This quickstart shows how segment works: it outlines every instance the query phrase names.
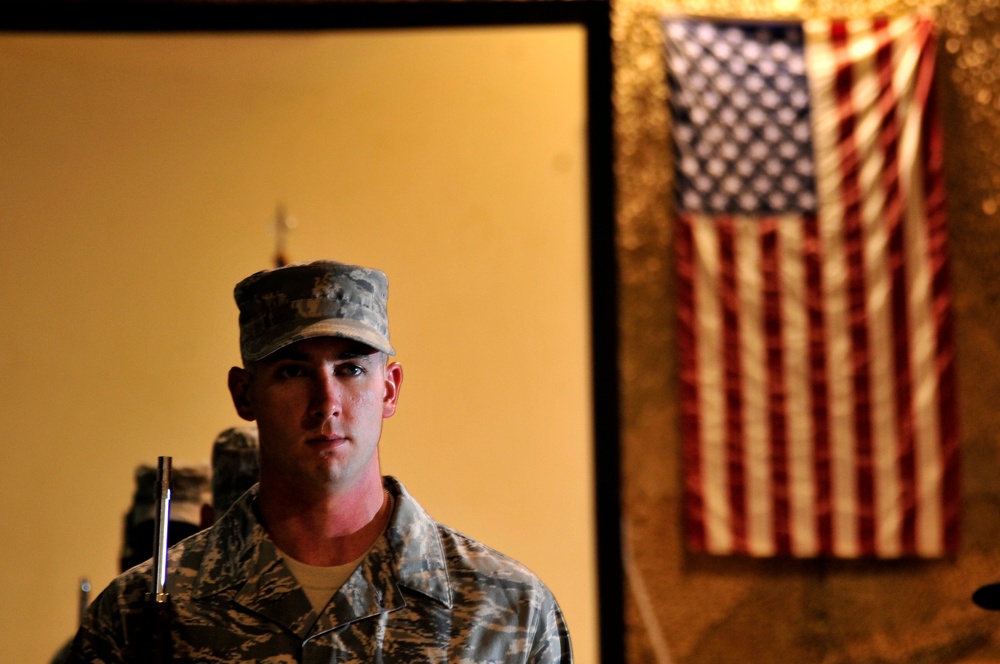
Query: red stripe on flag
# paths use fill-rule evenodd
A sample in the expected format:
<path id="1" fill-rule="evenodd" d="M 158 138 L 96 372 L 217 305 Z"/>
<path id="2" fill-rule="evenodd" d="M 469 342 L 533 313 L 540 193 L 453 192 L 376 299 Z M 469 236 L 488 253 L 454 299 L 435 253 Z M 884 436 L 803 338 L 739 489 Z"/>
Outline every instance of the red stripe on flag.
<path id="1" fill-rule="evenodd" d="M 870 356 L 865 284 L 864 245 L 861 223 L 861 191 L 859 183 L 860 159 L 854 135 L 856 121 L 852 98 L 853 81 L 852 62 L 848 52 L 848 34 L 844 22 L 836 22 L 830 27 L 836 62 L 835 82 L 839 123 L 838 132 L 838 143 L 841 159 L 841 197 L 844 207 L 843 231 L 848 272 L 848 319 L 851 348 L 851 366 L 854 394 L 853 414 L 856 452 L 856 480 L 859 548 L 862 553 L 872 553 L 875 547 L 873 451 L 871 404 Z"/>
<path id="2" fill-rule="evenodd" d="M 789 493 L 788 448 L 786 417 L 784 361 L 784 343 L 782 331 L 782 304 L 779 267 L 777 221 L 771 217 L 759 221 L 760 231 L 761 266 L 763 281 L 763 300 L 767 375 L 771 477 L 773 534 L 777 551 L 791 551 L 791 526 Z"/>
<path id="3" fill-rule="evenodd" d="M 706 550 L 705 515 L 704 510 L 700 428 L 699 419 L 698 366 L 695 330 L 697 329 L 694 288 L 695 280 L 693 237 L 690 219 L 685 215 L 678 215 L 675 242 L 676 268 L 678 273 L 677 290 L 677 307 L 678 323 L 677 338 L 679 357 L 681 414 L 680 418 L 685 474 L 685 490 L 686 540 L 692 550 L 702 552 Z"/>
<path id="4" fill-rule="evenodd" d="M 889 33 L 887 19 L 882 18 L 875 21 L 877 41 L 876 64 L 879 83 L 879 93 L 876 106 L 881 117 L 879 135 L 884 161 L 881 180 L 885 203 L 880 215 L 887 230 L 891 293 L 890 297 L 893 328 L 893 353 L 895 380 L 895 403 L 897 454 L 897 464 L 899 475 L 899 508 L 901 512 L 901 545 L 903 551 L 916 551 L 916 522 L 917 518 L 914 420 L 913 416 L 910 332 L 908 319 L 906 245 L 904 233 L 904 203 L 900 185 L 898 157 L 900 146 L 900 127 L 896 113 L 899 102 L 893 88 L 892 38 Z"/>
<path id="5" fill-rule="evenodd" d="M 746 457 L 743 421 L 742 369 L 741 364 L 739 322 L 739 296 L 735 266 L 734 225 L 731 217 L 721 217 L 716 222 L 719 244 L 719 297 L 722 307 L 723 364 L 725 407 L 726 469 L 728 480 L 730 511 L 730 523 L 733 540 L 732 547 L 738 551 L 747 551 L 747 526 L 745 461 Z"/>
<path id="6" fill-rule="evenodd" d="M 822 249 L 816 217 L 804 218 L 803 250 L 806 284 L 805 303 L 808 314 L 808 348 L 815 489 L 815 507 L 818 550 L 824 552 L 833 551 L 832 488 L 832 473 L 830 443 L 829 377 L 827 363 L 826 323 L 821 264 Z"/>

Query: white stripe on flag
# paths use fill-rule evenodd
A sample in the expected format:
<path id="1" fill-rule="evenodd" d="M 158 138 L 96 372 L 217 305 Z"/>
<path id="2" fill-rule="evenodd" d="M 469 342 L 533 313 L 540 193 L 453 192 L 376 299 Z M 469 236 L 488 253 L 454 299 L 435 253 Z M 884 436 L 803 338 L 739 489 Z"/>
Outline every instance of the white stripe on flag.
<path id="1" fill-rule="evenodd" d="M 847 262 L 841 221 L 845 215 L 841 189 L 840 158 L 836 145 L 839 116 L 836 109 L 836 95 L 833 89 L 835 60 L 826 22 L 806 22 L 807 43 L 806 56 L 810 79 L 818 208 L 823 212 L 818 218 L 823 301 L 826 327 L 826 363 L 828 391 L 831 468 L 832 548 L 836 556 L 853 557 L 859 554 L 854 422 L 852 408 L 854 402 L 847 294 Z"/>
<path id="2" fill-rule="evenodd" d="M 742 409 L 746 484 L 747 546 L 749 552 L 755 555 L 772 555 L 774 551 L 774 535 L 772 525 L 771 457 L 768 401 L 765 348 L 759 232 L 760 220 L 734 217 L 734 251 L 739 309 Z"/>
<path id="3" fill-rule="evenodd" d="M 809 324 L 807 312 L 806 274 L 803 251 L 803 219 L 798 216 L 786 216 L 777 220 L 778 236 L 778 259 L 780 267 L 781 315 L 784 334 L 784 372 L 786 392 L 786 429 L 788 434 L 790 511 L 792 552 L 798 556 L 813 556 L 818 550 L 816 508 L 815 440 L 810 416 L 812 412 L 809 355 Z"/>

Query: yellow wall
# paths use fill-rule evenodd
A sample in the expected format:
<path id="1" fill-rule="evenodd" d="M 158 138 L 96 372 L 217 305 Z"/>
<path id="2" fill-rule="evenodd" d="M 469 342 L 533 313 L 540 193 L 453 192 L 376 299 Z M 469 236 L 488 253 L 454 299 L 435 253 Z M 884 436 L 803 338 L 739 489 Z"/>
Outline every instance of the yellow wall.
<path id="1" fill-rule="evenodd" d="M 236 315 L 230 292 L 237 279 L 270 265 L 273 241 L 267 227 L 277 205 L 284 202 L 299 224 L 288 240 L 293 261 L 327 257 L 377 266 L 389 272 L 392 337 L 406 372 L 399 407 L 381 442 L 384 470 L 400 477 L 430 512 L 441 520 L 522 560 L 551 586 L 567 614 L 580 663 L 596 662 L 597 647 L 586 245 L 583 31 L 573 27 L 345 33 L 290 36 L 0 36 L 0 245 L 5 253 L 0 265 L 0 424 L 4 436 L 0 469 L 0 584 L 4 613 L 0 633 L 7 661 L 46 661 L 76 628 L 76 580 L 85 575 L 100 589 L 116 574 L 121 518 L 131 496 L 133 467 L 168 454 L 178 463 L 206 461 L 214 434 L 238 422 L 225 390 L 225 370 L 238 361 Z"/>

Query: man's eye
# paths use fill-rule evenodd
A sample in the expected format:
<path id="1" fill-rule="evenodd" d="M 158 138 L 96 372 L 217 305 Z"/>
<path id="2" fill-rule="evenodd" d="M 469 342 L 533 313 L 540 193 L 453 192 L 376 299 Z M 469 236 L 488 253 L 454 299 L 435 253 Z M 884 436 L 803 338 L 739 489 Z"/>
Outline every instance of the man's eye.
<path id="1" fill-rule="evenodd" d="M 341 365 L 337 368 L 337 372 L 339 375 L 350 376 L 357 376 L 362 374 L 365 370 L 360 365 L 348 363 Z"/>
<path id="2" fill-rule="evenodd" d="M 303 376 L 305 373 L 304 369 L 295 365 L 286 365 L 279 368 L 276 372 L 277 376 L 281 378 L 294 378 Z"/>

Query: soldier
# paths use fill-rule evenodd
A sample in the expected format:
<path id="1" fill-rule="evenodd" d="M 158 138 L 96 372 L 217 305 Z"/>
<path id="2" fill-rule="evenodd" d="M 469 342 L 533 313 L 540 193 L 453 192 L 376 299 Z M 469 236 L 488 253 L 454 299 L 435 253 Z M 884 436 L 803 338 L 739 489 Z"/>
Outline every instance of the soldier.
<path id="1" fill-rule="evenodd" d="M 521 564 L 433 520 L 395 478 L 381 475 L 377 450 L 383 420 L 395 414 L 403 373 L 390 343 L 386 308 L 387 279 L 381 271 L 329 261 L 284 266 L 251 275 L 236 286 L 243 365 L 229 371 L 229 389 L 237 414 L 259 427 L 260 484 L 242 496 L 212 527 L 171 548 L 167 586 L 172 608 L 170 648 L 175 659 L 193 662 L 277 661 L 290 662 L 573 662 L 568 631 L 557 602 L 545 585 Z M 93 604 L 74 642 L 72 655 L 80 661 L 122 662 L 148 659 L 150 653 L 134 652 L 143 599 L 151 583 L 148 563 L 115 579 Z"/>
<path id="2" fill-rule="evenodd" d="M 142 463 L 135 471 L 135 488 L 131 507 L 124 516 L 123 541 L 119 560 L 121 572 L 152 558 L 154 543 L 155 501 L 154 486 L 157 475 L 157 467 Z M 172 545 L 202 529 L 204 507 L 211 504 L 210 485 L 210 470 L 207 464 L 192 465 L 176 465 L 173 469 L 171 491 L 171 505 L 168 532 L 168 543 Z"/>
<path id="3" fill-rule="evenodd" d="M 222 516 L 241 495 L 259 480 L 258 434 L 255 426 L 234 426 L 226 429 L 219 433 L 213 443 L 211 460 L 212 470 L 212 505 L 206 505 L 202 519 L 203 527 L 209 527 L 217 518 Z"/>
<path id="4" fill-rule="evenodd" d="M 157 467 L 141 463 L 134 471 L 135 486 L 131 503 L 123 518 L 123 537 L 119 557 L 119 572 L 123 572 L 151 558 L 153 554 L 155 513 L 154 489 L 157 473 Z M 211 510 L 210 502 L 215 499 L 210 496 L 210 470 L 206 464 L 174 466 L 173 473 L 171 508 L 167 542 L 172 545 L 202 529 L 205 525 L 204 516 L 206 509 Z M 51 660 L 50 664 L 61 664 L 66 661 L 72 641 L 70 638 Z"/>

